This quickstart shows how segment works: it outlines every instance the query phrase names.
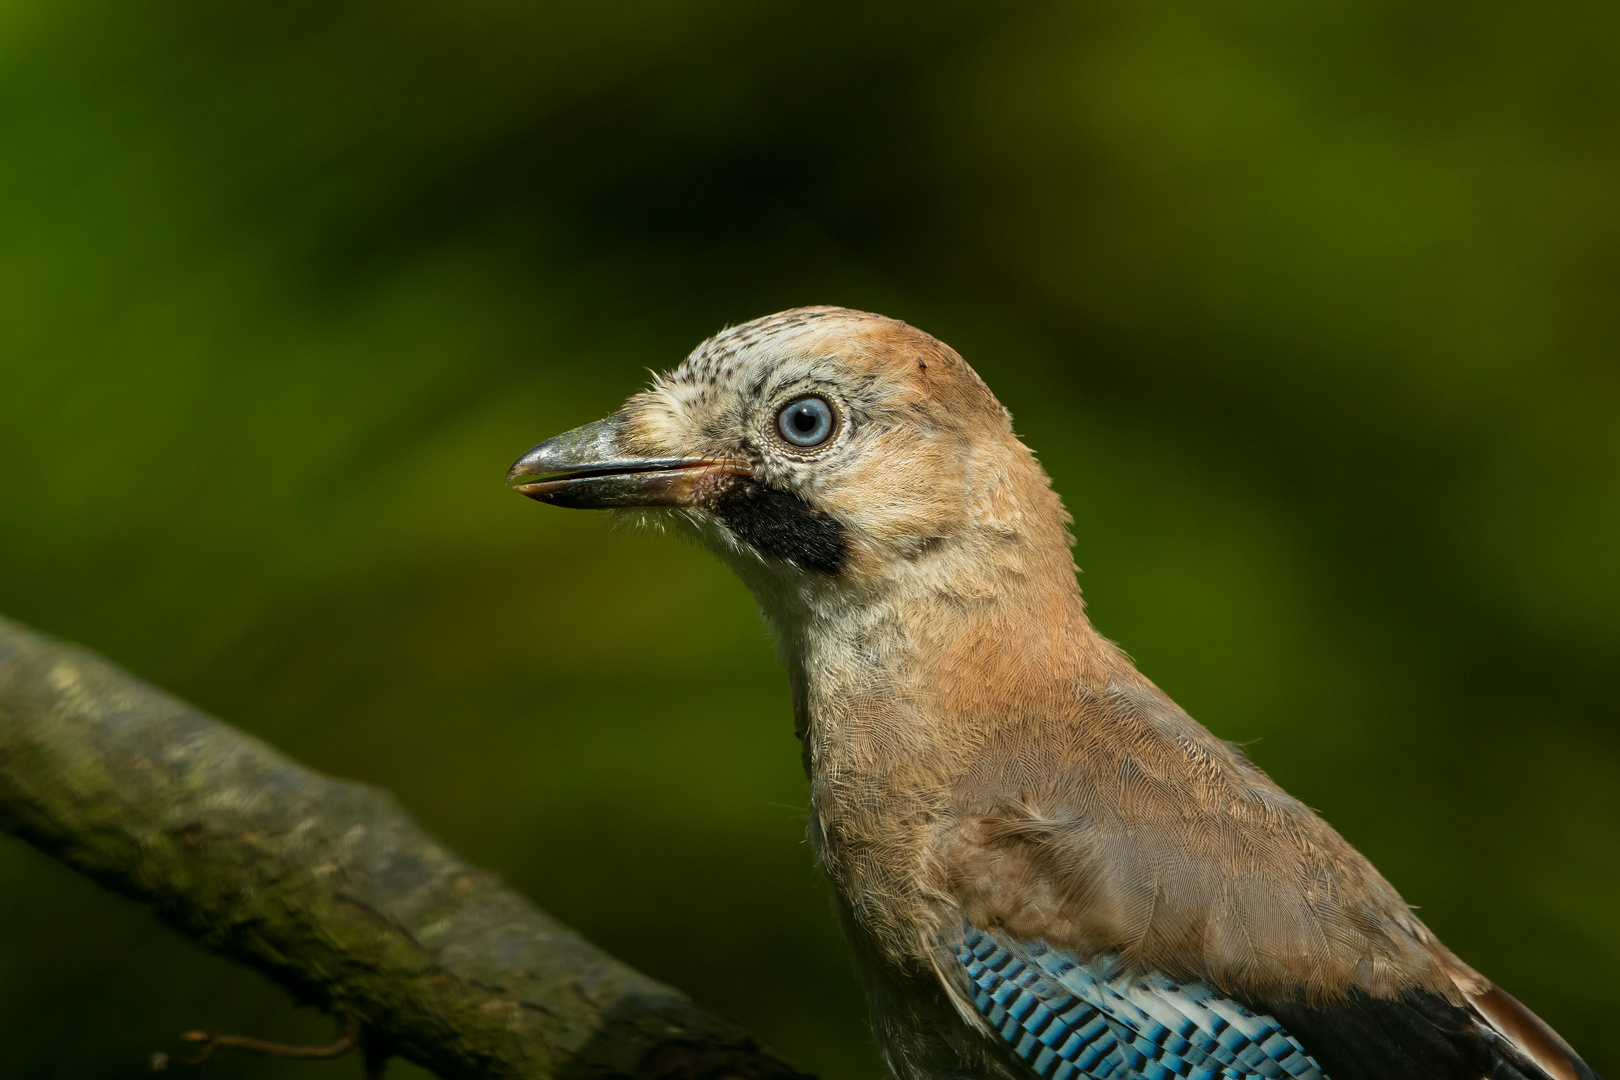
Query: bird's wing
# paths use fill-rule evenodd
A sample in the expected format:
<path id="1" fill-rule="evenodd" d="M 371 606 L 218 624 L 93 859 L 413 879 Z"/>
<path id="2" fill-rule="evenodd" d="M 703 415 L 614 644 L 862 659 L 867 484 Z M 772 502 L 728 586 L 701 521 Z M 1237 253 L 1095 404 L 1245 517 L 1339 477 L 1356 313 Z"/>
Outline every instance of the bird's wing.
<path id="1" fill-rule="evenodd" d="M 1306 807 L 1151 688 L 1088 697 L 1041 728 L 1004 723 L 983 737 L 978 757 L 953 796 L 958 811 L 940 849 L 948 888 L 967 922 L 943 941 L 936 963 L 961 1008 L 1049 1080 L 1116 1080 L 1177 1075 L 1230 1079 L 1316 1075 L 1341 1080 L 1594 1080 L 1596 1075 L 1527 1011 L 1456 961 L 1365 859 Z M 1255 1046 L 1222 1043 L 1241 1034 Z"/>
<path id="2" fill-rule="evenodd" d="M 1157 1080 L 1176 1076 L 1195 1080 L 1326 1080 L 1320 1066 L 1275 1018 L 1255 1012 L 1200 983 L 1182 984 L 1157 974 L 1134 976 L 1122 973 L 1113 958 L 1105 955 L 1083 964 L 1070 953 L 965 927 L 954 954 L 975 1011 L 1044 1080 Z"/>
<path id="3" fill-rule="evenodd" d="M 985 1026 L 1044 1080 L 1379 1080 L 1542 1080 L 1547 1074 L 1472 1011 L 1420 992 L 1393 999 L 1374 998 L 1358 991 L 1339 1001 L 1314 1005 L 1297 999 L 1266 1004 L 1240 1001 L 1199 980 L 1182 981 L 1154 972 L 1132 973 L 1111 953 L 1083 960 L 1066 951 L 965 925 L 951 948 L 956 964 L 954 993 L 967 998 Z M 1576 1074 L 1585 1080 L 1597 1077 L 1582 1064 Z"/>
<path id="4" fill-rule="evenodd" d="M 1451 974 L 1467 1000 L 1468 1007 L 1481 1024 L 1497 1034 L 1554 1080 L 1600 1080 L 1596 1073 L 1585 1063 L 1568 1043 L 1534 1013 L 1501 988 L 1457 961 L 1452 961 Z"/>

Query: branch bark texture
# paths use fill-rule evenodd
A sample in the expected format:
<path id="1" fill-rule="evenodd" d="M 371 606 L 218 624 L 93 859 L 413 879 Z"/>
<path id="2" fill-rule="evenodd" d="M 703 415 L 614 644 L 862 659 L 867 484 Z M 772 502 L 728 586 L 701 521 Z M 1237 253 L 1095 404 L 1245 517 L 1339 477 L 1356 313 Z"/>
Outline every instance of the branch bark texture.
<path id="1" fill-rule="evenodd" d="M 427 835 L 380 789 L 319 775 L 85 651 L 0 618 L 0 827 L 152 908 L 182 931 L 278 980 L 302 1000 L 361 1028 L 370 1052 L 397 1053 L 445 1077 L 633 1078 L 637 1080 L 807 1080 L 736 1027 L 597 949 L 486 872 L 472 867 Z"/>

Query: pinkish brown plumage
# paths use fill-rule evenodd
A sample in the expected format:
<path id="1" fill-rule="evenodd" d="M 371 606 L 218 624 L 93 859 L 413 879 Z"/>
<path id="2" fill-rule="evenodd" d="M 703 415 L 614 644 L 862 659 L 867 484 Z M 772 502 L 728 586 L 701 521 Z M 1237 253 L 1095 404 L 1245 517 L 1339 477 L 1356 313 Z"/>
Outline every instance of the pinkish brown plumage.
<path id="1" fill-rule="evenodd" d="M 536 447 L 512 469 L 520 491 L 546 502 L 648 513 L 690 531 L 730 564 L 758 597 L 792 676 L 795 718 L 813 793 L 811 835 L 863 974 L 880 1043 L 896 1077 L 1244 1077 L 1577 1080 L 1594 1076 L 1552 1031 L 1443 947 L 1370 864 L 1321 819 L 1175 705 L 1089 624 L 1076 580 L 1066 511 L 1001 404 L 956 352 L 906 323 L 835 307 L 786 311 L 718 334 L 612 417 Z"/>

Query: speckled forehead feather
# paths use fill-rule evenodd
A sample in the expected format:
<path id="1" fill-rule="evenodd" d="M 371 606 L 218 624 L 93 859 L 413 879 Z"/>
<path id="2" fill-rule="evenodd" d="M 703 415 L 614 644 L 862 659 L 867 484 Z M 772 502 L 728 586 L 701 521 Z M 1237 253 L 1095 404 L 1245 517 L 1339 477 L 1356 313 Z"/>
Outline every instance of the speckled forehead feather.
<path id="1" fill-rule="evenodd" d="M 746 353 L 763 345 L 780 347 L 827 329 L 827 322 L 889 321 L 883 317 L 840 307 L 823 306 L 791 309 L 725 329 L 700 344 L 683 363 L 665 378 L 668 383 L 702 388 L 729 384 L 736 375 Z"/>

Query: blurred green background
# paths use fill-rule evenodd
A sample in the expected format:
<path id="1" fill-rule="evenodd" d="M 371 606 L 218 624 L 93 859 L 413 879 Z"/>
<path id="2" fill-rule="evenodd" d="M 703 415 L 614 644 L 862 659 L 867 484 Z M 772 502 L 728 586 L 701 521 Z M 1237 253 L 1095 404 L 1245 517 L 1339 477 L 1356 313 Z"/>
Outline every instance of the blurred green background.
<path id="1" fill-rule="evenodd" d="M 1229 3 L 524 3 L 513 0 L 12 0 L 0 6 L 0 612 L 85 644 L 320 769 L 385 785 L 431 830 L 624 958 L 738 1020 L 826 1080 L 879 1078 L 858 992 L 803 839 L 805 797 L 783 675 L 744 589 L 698 550 L 522 500 L 501 484 L 506 465 L 540 438 L 598 417 L 721 325 L 801 303 L 847 304 L 903 317 L 955 344 L 1007 403 L 1069 503 L 1093 618 L 1196 716 L 1249 753 L 1371 856 L 1450 945 L 1560 1027 L 1598 1070 L 1619 1075 L 1620 708 L 1620 6 L 1407 0 Z M 325 1042 L 330 1028 L 254 975 L 205 954 L 140 910 L 9 839 L 0 844 L 0 1068 L 7 1076 L 134 1077 L 186 1027 Z M 356 1067 L 218 1059 L 207 1076 L 350 1076 Z"/>

